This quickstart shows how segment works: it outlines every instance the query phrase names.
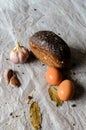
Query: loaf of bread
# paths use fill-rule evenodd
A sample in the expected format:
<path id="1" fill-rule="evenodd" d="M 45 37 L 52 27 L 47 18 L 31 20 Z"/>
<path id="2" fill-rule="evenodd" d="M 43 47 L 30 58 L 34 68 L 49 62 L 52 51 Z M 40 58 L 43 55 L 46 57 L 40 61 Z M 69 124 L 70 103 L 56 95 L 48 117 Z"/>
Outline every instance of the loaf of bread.
<path id="1" fill-rule="evenodd" d="M 59 36 L 54 33 L 50 31 L 41 31 L 37 32 L 33 35 L 30 38 L 30 48 L 33 54 L 40 60 L 49 66 L 53 67 L 62 68 L 69 67 L 70 60 L 71 56 L 70 50 L 68 46 Z"/>

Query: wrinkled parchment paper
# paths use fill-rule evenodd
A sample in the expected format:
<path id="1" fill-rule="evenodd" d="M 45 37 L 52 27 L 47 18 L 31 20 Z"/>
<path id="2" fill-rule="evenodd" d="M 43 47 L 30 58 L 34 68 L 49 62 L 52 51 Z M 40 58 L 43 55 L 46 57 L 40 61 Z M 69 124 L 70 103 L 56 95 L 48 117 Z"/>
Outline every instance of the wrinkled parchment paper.
<path id="1" fill-rule="evenodd" d="M 33 130 L 30 122 L 29 113 L 29 105 L 25 104 L 25 100 L 27 99 L 29 93 L 35 88 L 34 99 L 38 101 L 41 110 L 42 116 L 42 125 L 41 130 L 86 130 L 86 0 L 28 0 L 14 0 L 16 1 L 8 0 L 1 0 L 0 3 L 0 130 Z M 61 107 L 56 107 L 55 103 L 50 100 L 48 93 L 48 88 L 49 86 L 45 78 L 45 72 L 48 67 L 39 61 L 37 60 L 32 60 L 25 64 L 19 65 L 21 64 L 13 64 L 9 59 L 9 53 L 15 45 L 15 40 L 18 39 L 20 40 L 21 44 L 29 48 L 29 38 L 31 35 L 40 30 L 50 30 L 61 36 L 65 40 L 69 46 L 71 50 L 72 56 L 72 63 L 71 61 L 72 66 L 70 70 L 64 72 L 66 76 L 70 79 L 72 79 L 75 85 L 77 91 L 76 92 L 75 99 L 64 103 Z M 6 86 L 4 82 L 2 77 L 4 69 L 7 69 L 10 68 L 17 72 L 18 77 L 21 83 L 21 88 L 12 88 L 10 85 Z"/>

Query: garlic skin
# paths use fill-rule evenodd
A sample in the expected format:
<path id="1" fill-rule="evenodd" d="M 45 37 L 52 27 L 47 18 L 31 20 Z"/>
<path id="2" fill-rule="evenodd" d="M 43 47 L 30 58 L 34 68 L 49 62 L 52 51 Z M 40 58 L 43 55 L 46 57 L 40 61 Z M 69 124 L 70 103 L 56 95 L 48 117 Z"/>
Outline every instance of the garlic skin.
<path id="1" fill-rule="evenodd" d="M 29 52 L 28 49 L 23 46 L 20 45 L 18 41 L 16 41 L 16 46 L 10 53 L 10 57 L 9 57 L 12 62 L 16 64 L 21 63 L 25 63 L 27 60 L 29 56 Z"/>

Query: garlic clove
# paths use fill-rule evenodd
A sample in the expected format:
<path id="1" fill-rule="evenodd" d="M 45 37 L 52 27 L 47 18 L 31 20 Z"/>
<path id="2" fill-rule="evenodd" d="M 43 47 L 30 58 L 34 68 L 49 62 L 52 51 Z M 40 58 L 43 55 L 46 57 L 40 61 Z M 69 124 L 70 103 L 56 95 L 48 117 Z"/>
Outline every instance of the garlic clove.
<path id="1" fill-rule="evenodd" d="M 23 51 L 27 61 L 28 58 L 29 56 L 29 51 L 27 49 Z"/>
<path id="2" fill-rule="evenodd" d="M 16 52 L 17 51 L 12 50 L 10 53 L 10 59 L 13 63 L 17 64 L 19 62 L 18 55 Z"/>
<path id="3" fill-rule="evenodd" d="M 14 71 L 13 73 L 13 70 L 9 69 L 6 69 L 3 74 L 3 77 L 7 85 L 9 84 L 10 80 L 13 75 Z"/>
<path id="4" fill-rule="evenodd" d="M 19 61 L 21 63 L 25 63 L 27 59 L 26 59 L 25 55 L 21 52 L 18 53 Z"/>
<path id="5" fill-rule="evenodd" d="M 20 63 L 25 63 L 27 60 L 29 56 L 29 54 L 28 50 L 24 47 L 22 47 L 21 50 L 22 51 L 18 53 L 18 55 Z"/>
<path id="6" fill-rule="evenodd" d="M 16 75 L 13 75 L 10 80 L 10 83 L 12 87 L 19 87 L 21 85 L 19 80 Z"/>

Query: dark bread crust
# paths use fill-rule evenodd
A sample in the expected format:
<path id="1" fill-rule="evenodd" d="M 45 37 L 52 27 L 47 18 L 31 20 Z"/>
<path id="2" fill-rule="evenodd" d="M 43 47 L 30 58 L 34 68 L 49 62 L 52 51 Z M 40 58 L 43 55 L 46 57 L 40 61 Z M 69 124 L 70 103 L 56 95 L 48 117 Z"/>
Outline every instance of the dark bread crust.
<path id="1" fill-rule="evenodd" d="M 43 61 L 42 59 L 42 61 L 50 66 L 58 67 L 60 68 L 67 67 L 70 61 L 70 59 L 71 55 L 70 50 L 68 46 L 64 41 L 65 40 L 62 40 L 59 36 L 54 33 L 50 31 L 40 31 L 34 34 L 34 35 L 30 37 L 30 46 L 31 50 L 35 55 L 37 58 L 41 60 L 42 56 L 41 58 L 41 55 L 37 56 L 35 50 L 33 49 L 36 49 L 38 51 L 37 49 L 39 49 L 40 52 L 41 50 L 41 54 L 43 50 L 44 54 L 46 51 L 46 58 L 50 57 L 52 56 L 54 59 L 50 59 L 50 60 L 54 60 L 55 59 L 55 61 L 57 60 L 59 65 L 57 65 L 53 63 L 52 64 L 51 66 L 48 60 L 48 63 L 45 62 L 47 61 Z M 47 56 L 47 54 L 49 54 L 48 57 Z"/>

